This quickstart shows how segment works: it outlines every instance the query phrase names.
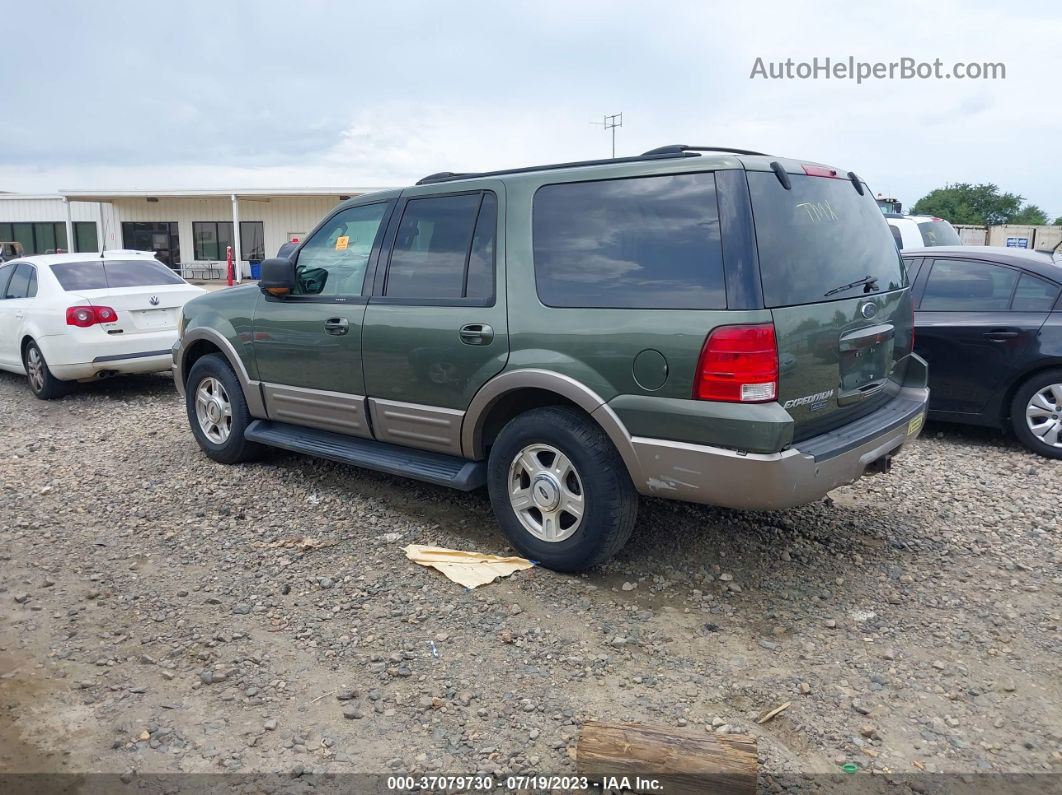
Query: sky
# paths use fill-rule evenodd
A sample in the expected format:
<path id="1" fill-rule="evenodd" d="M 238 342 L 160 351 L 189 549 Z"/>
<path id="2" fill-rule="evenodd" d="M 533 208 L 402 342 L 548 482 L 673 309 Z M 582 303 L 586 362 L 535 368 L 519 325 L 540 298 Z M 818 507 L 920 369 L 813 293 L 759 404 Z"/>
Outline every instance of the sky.
<path id="1" fill-rule="evenodd" d="M 730 146 L 825 163 L 858 173 L 875 191 L 898 197 L 908 206 L 931 189 L 955 182 L 991 182 L 1040 206 L 1052 219 L 1062 215 L 1059 145 L 1062 140 L 1062 7 L 1056 2 L 913 2 L 863 3 L 808 0 L 770 3 L 578 1 L 494 2 L 233 1 L 148 3 L 104 0 L 94 3 L 0 0 L 5 39 L 32 42 L 26 48 L 5 46 L 0 59 L 0 92 L 5 110 L 0 128 L 0 190 L 45 193 L 66 189 L 132 189 L 401 186 L 436 171 L 473 171 L 610 156 L 610 136 L 598 123 L 605 114 L 624 113 L 616 138 L 617 155 L 633 155 L 664 144 Z M 921 61 L 1004 63 L 1005 80 L 768 80 L 750 77 L 755 63 L 851 58 L 862 62 Z"/>

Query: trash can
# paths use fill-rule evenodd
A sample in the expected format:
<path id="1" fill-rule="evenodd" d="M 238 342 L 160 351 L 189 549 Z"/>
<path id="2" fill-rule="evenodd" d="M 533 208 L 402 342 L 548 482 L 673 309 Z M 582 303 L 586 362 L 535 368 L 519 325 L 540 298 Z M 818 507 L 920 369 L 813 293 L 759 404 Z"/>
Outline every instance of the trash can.
<path id="1" fill-rule="evenodd" d="M 255 280 L 259 280 L 261 277 L 261 263 L 258 261 L 250 261 L 250 275 L 251 279 Z"/>

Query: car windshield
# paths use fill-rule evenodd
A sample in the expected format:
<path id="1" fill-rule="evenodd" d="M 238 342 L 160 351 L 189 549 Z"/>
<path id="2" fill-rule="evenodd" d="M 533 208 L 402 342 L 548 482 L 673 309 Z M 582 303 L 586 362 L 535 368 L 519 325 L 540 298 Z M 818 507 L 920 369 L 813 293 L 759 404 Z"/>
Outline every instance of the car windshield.
<path id="1" fill-rule="evenodd" d="M 935 219 L 930 221 L 918 222 L 917 224 L 925 246 L 956 246 L 961 245 L 961 239 L 952 225 L 943 219 Z"/>
<path id="2" fill-rule="evenodd" d="M 790 174 L 791 190 L 786 190 L 773 172 L 747 172 L 754 214 L 764 297 L 766 307 L 788 306 L 890 291 L 906 286 L 906 278 L 901 259 L 888 224 L 867 188 L 860 194 L 850 180 Z"/>
<path id="3" fill-rule="evenodd" d="M 167 267 L 156 261 L 148 259 L 138 260 L 111 260 L 96 259 L 87 261 L 61 263 L 52 265 L 51 270 L 65 291 L 182 284 L 183 280 Z"/>

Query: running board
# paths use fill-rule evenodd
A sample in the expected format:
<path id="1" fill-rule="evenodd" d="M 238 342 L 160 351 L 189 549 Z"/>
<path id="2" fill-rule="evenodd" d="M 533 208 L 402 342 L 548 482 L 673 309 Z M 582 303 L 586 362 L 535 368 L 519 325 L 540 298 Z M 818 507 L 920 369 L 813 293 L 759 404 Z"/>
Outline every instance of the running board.
<path id="1" fill-rule="evenodd" d="M 486 481 L 486 467 L 484 462 L 477 462 L 437 452 L 418 450 L 377 441 L 353 437 L 343 434 L 266 420 L 253 420 L 243 434 L 247 440 L 282 449 L 387 473 L 411 478 L 464 491 L 471 491 L 484 485 Z"/>

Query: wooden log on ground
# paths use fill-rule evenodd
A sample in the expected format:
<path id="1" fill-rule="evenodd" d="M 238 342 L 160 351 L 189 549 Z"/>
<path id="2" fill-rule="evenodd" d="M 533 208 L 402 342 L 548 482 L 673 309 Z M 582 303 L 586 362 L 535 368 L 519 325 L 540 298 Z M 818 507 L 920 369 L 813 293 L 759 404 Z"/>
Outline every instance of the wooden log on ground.
<path id="1" fill-rule="evenodd" d="M 755 738 L 747 735 L 718 735 L 674 730 L 665 727 L 587 721 L 581 727 L 576 748 L 576 763 L 579 773 L 603 784 L 605 790 L 626 788 L 630 791 L 674 795 L 711 792 L 715 795 L 755 795 L 758 762 Z"/>

